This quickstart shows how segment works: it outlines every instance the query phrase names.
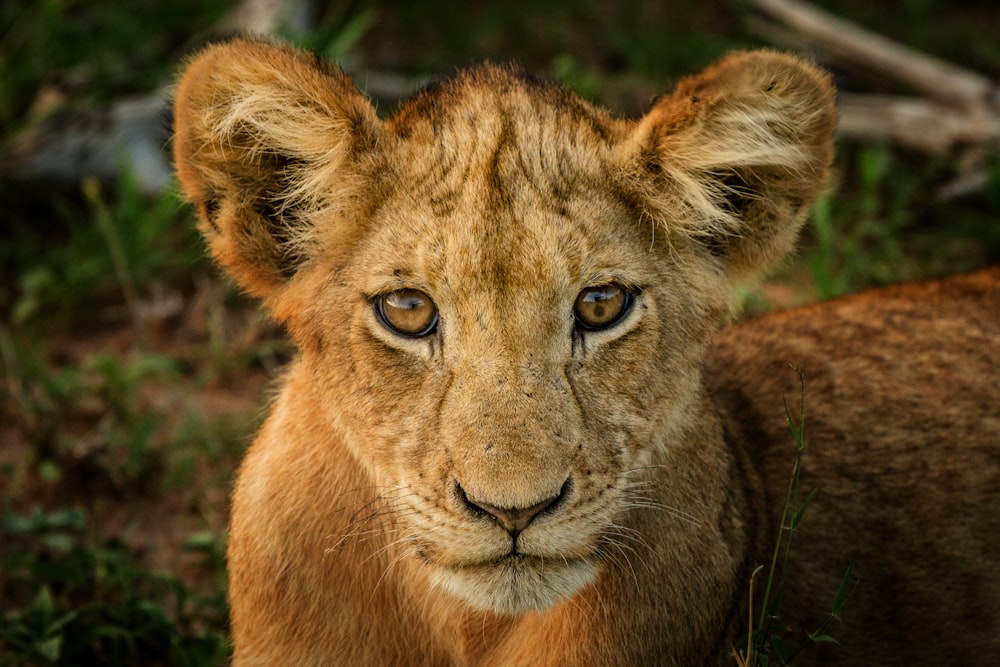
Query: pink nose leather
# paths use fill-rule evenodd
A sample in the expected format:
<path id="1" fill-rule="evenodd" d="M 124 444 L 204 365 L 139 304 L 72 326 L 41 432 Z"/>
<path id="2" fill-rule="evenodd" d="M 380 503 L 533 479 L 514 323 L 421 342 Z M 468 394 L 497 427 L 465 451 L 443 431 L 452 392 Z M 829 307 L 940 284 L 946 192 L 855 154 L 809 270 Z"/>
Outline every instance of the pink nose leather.
<path id="1" fill-rule="evenodd" d="M 458 491 L 466 505 L 473 511 L 487 514 L 491 517 L 502 527 L 512 535 L 516 535 L 522 531 L 541 513 L 555 504 L 564 495 L 562 490 L 554 496 L 528 507 L 520 508 L 502 508 L 483 502 L 478 501 L 466 495 L 463 489 L 459 486 Z"/>

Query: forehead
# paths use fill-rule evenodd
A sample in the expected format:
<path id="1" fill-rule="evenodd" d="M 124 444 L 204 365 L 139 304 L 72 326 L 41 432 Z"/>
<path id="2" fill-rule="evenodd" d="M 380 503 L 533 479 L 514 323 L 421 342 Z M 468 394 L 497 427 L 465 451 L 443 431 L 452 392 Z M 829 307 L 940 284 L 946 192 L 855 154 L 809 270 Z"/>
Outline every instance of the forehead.
<path id="1" fill-rule="evenodd" d="M 604 274 L 628 266 L 637 245 L 648 244 L 627 202 L 614 186 L 613 149 L 621 130 L 618 122 L 563 89 L 548 87 L 498 68 L 480 68 L 422 94 L 387 122 L 392 135 L 387 193 L 374 217 L 371 241 L 378 247 L 378 259 L 370 265 L 373 280 L 390 275 L 401 280 L 456 281 L 474 291 L 520 284 L 592 284 Z"/>
<path id="2" fill-rule="evenodd" d="M 438 215 L 450 213 L 460 195 L 476 189 L 483 207 L 496 211 L 515 206 L 542 205 L 555 210 L 578 189 L 587 187 L 606 176 L 607 166 L 620 125 L 604 111 L 593 107 L 568 90 L 539 83 L 509 68 L 485 66 L 465 72 L 420 94 L 387 123 L 395 138 L 396 165 L 403 188 L 431 201 Z"/>

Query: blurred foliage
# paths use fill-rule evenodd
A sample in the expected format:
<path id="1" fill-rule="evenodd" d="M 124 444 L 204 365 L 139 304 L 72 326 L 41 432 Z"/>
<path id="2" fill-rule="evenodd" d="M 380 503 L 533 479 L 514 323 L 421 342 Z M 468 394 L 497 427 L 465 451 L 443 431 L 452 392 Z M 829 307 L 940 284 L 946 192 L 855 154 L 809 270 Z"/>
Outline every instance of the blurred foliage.
<path id="1" fill-rule="evenodd" d="M 85 0 L 13 0 L 0 4 L 0 124 L 0 134 L 21 125 L 31 112 L 44 105 L 46 97 L 70 96 L 87 103 L 105 102 L 117 95 L 148 90 L 152 84 L 169 78 L 184 44 L 192 35 L 192 27 L 206 24 L 217 18 L 229 4 L 229 0 L 134 0 L 128 3 Z"/>
<path id="2" fill-rule="evenodd" d="M 189 213 L 172 192 L 152 201 L 141 193 L 127 171 L 110 194 L 95 180 L 89 179 L 82 183 L 80 193 L 50 193 L 45 201 L 38 201 L 39 194 L 31 193 L 23 200 L 10 202 L 3 236 L 0 240 L 0 266 L 13 273 L 6 285 L 17 285 L 15 290 L 0 286 L 0 308 L 10 310 L 12 323 L 19 324 L 44 316 L 47 327 L 59 323 L 64 326 L 92 320 L 102 308 L 120 309 L 122 299 L 131 298 L 138 285 L 149 287 L 183 280 L 205 256 Z M 47 213 L 40 226 L 37 216 L 40 210 Z"/>
<path id="3" fill-rule="evenodd" d="M 193 590 L 173 574 L 152 571 L 139 564 L 130 550 L 117 541 L 88 538 L 86 513 L 78 509 L 64 509 L 46 513 L 36 507 L 26 515 L 7 513 L 0 517 L 0 537 L 8 545 L 3 554 L 0 593 L 5 601 L 0 620 L 0 664 L 78 667 L 82 665 L 137 666 L 174 665 L 218 665 L 228 653 L 224 631 L 226 616 L 223 587 L 219 584 L 207 593 Z M 203 551 L 215 567 L 221 566 L 222 546 L 217 540 L 198 539 L 189 548 Z"/>

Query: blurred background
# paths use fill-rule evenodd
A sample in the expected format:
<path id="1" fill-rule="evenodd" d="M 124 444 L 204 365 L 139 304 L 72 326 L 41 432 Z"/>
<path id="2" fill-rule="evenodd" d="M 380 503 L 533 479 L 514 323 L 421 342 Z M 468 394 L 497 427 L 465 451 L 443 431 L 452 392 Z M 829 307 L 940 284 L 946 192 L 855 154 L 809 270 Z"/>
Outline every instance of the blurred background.
<path id="1" fill-rule="evenodd" d="M 240 32 L 268 34 L 302 45 L 340 63 L 386 114 L 428 80 L 480 60 L 517 61 L 542 78 L 557 80 L 621 115 L 636 116 L 676 82 L 733 48 L 768 46 L 802 52 L 832 69 L 842 93 L 838 156 L 829 190 L 815 206 L 796 257 L 756 293 L 744 295 L 744 317 L 889 283 L 972 270 L 1000 260 L 1000 5 L 993 0 L 818 1 L 812 5 L 776 0 L 608 0 L 439 3 L 299 0 L 10 0 L 0 5 L 0 665 L 217 665 L 227 660 L 224 549 L 228 489 L 234 469 L 260 419 L 270 383 L 292 352 L 281 333 L 217 274 L 206 258 L 191 209 L 178 198 L 169 163 L 169 88 L 181 61 L 204 44 Z"/>

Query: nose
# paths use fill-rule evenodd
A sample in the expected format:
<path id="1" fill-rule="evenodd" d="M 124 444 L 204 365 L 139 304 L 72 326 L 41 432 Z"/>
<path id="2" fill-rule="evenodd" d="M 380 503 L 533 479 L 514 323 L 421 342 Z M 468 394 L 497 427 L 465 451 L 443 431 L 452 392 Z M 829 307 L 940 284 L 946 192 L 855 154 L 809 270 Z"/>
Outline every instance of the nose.
<path id="1" fill-rule="evenodd" d="M 488 516 L 509 533 L 515 537 L 527 527 L 539 515 L 548 510 L 554 509 L 565 497 L 569 483 L 568 479 L 556 494 L 540 502 L 525 507 L 501 507 L 469 496 L 459 483 L 455 486 L 459 500 L 472 514 Z"/>

